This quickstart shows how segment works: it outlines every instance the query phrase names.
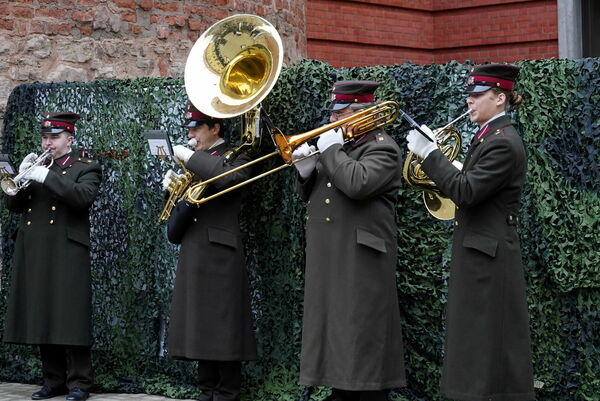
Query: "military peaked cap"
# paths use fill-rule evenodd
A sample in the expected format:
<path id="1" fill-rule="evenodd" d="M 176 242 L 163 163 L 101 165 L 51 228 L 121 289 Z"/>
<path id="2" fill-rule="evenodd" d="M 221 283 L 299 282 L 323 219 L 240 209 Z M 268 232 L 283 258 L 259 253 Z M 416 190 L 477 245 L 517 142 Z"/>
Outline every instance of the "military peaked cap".
<path id="1" fill-rule="evenodd" d="M 506 64 L 484 64 L 473 67 L 471 70 L 467 80 L 467 87 L 464 91 L 464 93 L 478 93 L 483 92 L 495 87 L 503 90 L 512 91 L 519 72 L 519 67 L 514 65 Z"/>
<path id="2" fill-rule="evenodd" d="M 189 101 L 188 101 L 186 109 L 184 116 L 185 120 L 181 127 L 188 128 L 193 128 L 198 126 L 204 123 L 215 122 L 220 122 L 220 120 L 207 115 L 200 111 Z"/>
<path id="3" fill-rule="evenodd" d="M 329 108 L 329 110 L 340 110 L 348 106 L 353 103 L 369 103 L 375 101 L 374 93 L 379 84 L 379 83 L 372 81 L 352 81 L 348 80 L 335 82 L 332 90 L 331 101 Z"/>
<path id="4" fill-rule="evenodd" d="M 80 118 L 80 114 L 69 112 L 48 112 L 43 114 L 42 127 L 41 134 L 57 134 L 66 131 L 73 134 L 75 130 L 75 122 Z"/>

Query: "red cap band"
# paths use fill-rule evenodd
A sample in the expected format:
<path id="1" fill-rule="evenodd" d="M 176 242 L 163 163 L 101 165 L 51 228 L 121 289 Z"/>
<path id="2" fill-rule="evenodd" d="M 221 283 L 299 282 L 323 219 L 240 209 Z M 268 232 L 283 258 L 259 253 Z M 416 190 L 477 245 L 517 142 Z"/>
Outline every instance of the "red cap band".
<path id="1" fill-rule="evenodd" d="M 64 127 L 64 129 L 72 133 L 74 132 L 74 128 L 75 128 L 74 124 L 72 124 L 64 122 L 58 121 L 47 120 L 43 121 L 42 126 L 43 128 L 54 127 Z"/>
<path id="2" fill-rule="evenodd" d="M 500 88 L 506 90 L 512 91 L 514 87 L 514 81 L 507 80 L 500 78 L 485 76 L 470 76 L 468 82 L 469 85 L 477 85 L 481 84 L 489 86 L 495 86 Z M 493 84 L 495 85 L 488 85 Z"/>
<path id="3" fill-rule="evenodd" d="M 350 102 L 363 103 L 374 102 L 375 98 L 373 93 L 365 94 L 361 95 L 347 94 L 342 94 L 334 93 L 332 100 L 344 102 L 345 101 Z"/>

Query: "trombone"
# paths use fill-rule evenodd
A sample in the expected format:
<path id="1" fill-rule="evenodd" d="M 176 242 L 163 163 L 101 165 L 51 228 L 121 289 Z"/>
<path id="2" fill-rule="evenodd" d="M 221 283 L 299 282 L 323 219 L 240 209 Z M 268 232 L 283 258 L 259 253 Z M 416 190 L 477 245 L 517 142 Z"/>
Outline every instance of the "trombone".
<path id="1" fill-rule="evenodd" d="M 270 153 L 223 173 L 193 185 L 189 188 L 185 196 L 185 200 L 193 204 L 199 205 L 238 188 L 244 186 L 271 174 L 291 166 L 300 161 L 320 153 L 316 151 L 305 157 L 296 160 L 292 160 L 292 153 L 299 146 L 311 139 L 317 137 L 327 131 L 343 126 L 342 131 L 344 142 L 350 141 L 370 131 L 391 123 L 395 121 L 400 111 L 399 105 L 394 101 L 386 101 L 360 111 L 340 120 L 300 134 L 284 136 L 279 129 L 272 127 L 271 135 L 277 149 Z M 206 197 L 200 198 L 194 194 L 207 185 L 226 176 L 270 158 L 279 154 L 285 163 L 249 179 Z"/>
<path id="2" fill-rule="evenodd" d="M 33 161 L 30 167 L 29 167 L 23 171 L 18 173 L 15 177 L 11 178 L 8 177 L 3 179 L 0 183 L 1 188 L 7 195 L 12 196 L 16 195 L 19 191 L 27 187 L 31 183 L 31 179 L 23 179 L 33 168 L 47 163 L 48 159 L 50 160 L 48 167 L 49 167 L 53 164 L 54 160 L 52 157 L 51 151 L 48 149 Z"/>

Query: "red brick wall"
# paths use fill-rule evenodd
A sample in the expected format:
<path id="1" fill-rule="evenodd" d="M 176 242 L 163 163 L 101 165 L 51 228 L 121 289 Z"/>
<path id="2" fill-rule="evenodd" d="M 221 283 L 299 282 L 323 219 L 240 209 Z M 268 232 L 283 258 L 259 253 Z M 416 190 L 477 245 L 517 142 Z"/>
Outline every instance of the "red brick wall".
<path id="1" fill-rule="evenodd" d="M 482 62 L 486 61 L 509 62 L 524 59 L 558 57 L 557 1 L 553 0 L 420 0 L 414 1 L 392 0 L 307 0 L 307 57 L 324 60 L 336 67 L 403 63 L 409 61 L 420 64 L 443 63 L 450 60 Z"/>

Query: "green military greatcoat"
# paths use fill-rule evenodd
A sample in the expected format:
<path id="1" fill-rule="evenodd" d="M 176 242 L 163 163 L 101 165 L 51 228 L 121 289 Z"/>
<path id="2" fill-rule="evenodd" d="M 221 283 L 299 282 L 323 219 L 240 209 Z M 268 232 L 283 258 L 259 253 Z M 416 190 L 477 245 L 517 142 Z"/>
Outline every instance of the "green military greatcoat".
<path id="1" fill-rule="evenodd" d="M 190 208 L 182 219 L 179 213 L 183 202 L 179 202 L 169 221 L 169 231 L 180 231 L 176 243 L 181 241 L 181 245 L 171 306 L 168 341 L 169 354 L 177 359 L 231 361 L 256 359 L 256 348 L 250 304 L 251 300 L 241 234 L 239 226 L 239 215 L 243 191 L 235 190 L 218 198 Z M 243 164 L 249 160 L 243 154 L 228 164 L 222 156 L 228 146 L 224 143 L 206 151 L 196 151 L 185 166 L 199 179 L 205 180 Z M 247 179 L 250 173 L 249 169 L 243 169 L 210 184 L 204 197 Z M 175 224 L 184 227 L 173 228 Z"/>
<path id="2" fill-rule="evenodd" d="M 345 390 L 381 390 L 404 386 L 405 380 L 403 348 L 396 280 L 397 239 L 395 217 L 395 205 L 401 181 L 401 154 L 396 143 L 380 129 L 363 135 L 354 142 L 329 147 L 319 157 L 315 172 L 305 181 L 298 181 L 299 194 L 308 202 L 306 228 L 306 261 L 304 307 L 301 357 L 300 385 L 322 385 Z"/>
<path id="3" fill-rule="evenodd" d="M 97 194 L 101 178 L 101 168 L 97 163 L 89 159 L 78 157 L 77 152 L 72 152 L 54 161 L 43 184 L 31 182 L 30 186 L 11 197 L 6 197 L 9 210 L 23 214 L 17 231 L 13 262 L 12 279 L 5 321 L 4 341 L 13 343 L 34 344 L 52 344 L 86 346 L 91 345 L 91 290 L 89 244 L 89 209 Z"/>
<path id="4" fill-rule="evenodd" d="M 445 351 L 441 390 L 448 398 L 471 401 L 526 401 L 534 399 L 532 365 L 525 283 L 516 223 L 526 171 L 526 159 L 525 150 L 521 139 L 507 116 L 500 116 L 480 131 L 481 138 L 475 138 L 467 155 L 462 171 L 457 169 L 436 149 L 422 163 L 423 170 L 457 206 L 450 272 Z"/>

